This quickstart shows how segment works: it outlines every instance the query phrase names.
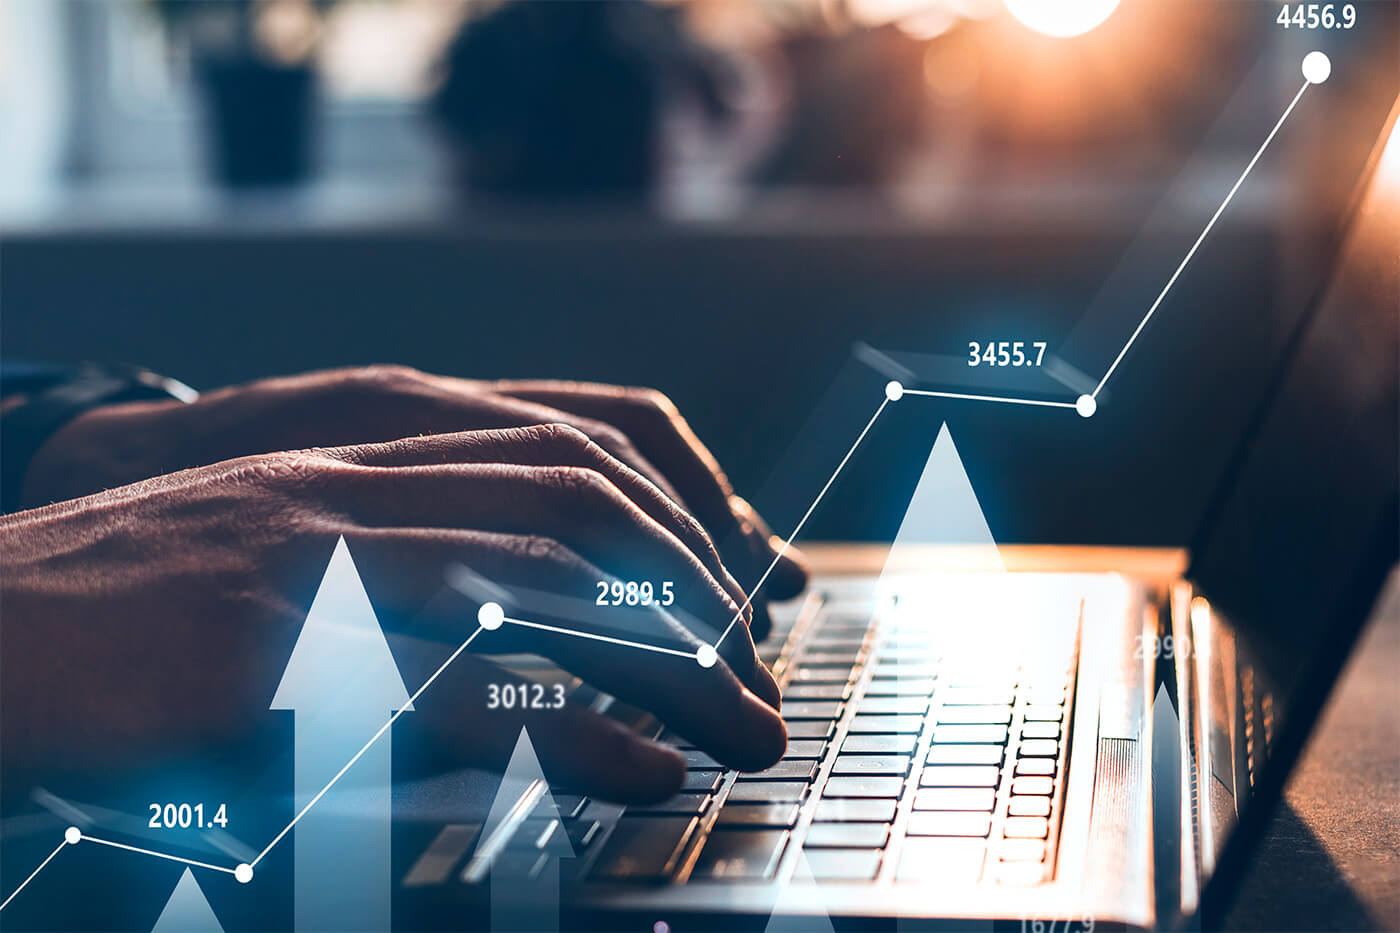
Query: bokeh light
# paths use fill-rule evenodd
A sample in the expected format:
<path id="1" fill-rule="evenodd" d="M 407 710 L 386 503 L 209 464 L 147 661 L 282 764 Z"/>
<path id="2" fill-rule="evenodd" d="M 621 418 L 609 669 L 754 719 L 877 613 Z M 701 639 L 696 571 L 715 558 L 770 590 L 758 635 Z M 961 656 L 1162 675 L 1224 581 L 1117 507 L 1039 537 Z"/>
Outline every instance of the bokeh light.
<path id="1" fill-rule="evenodd" d="M 1006 7 L 1015 18 L 1030 29 L 1049 36 L 1060 37 L 1076 36 L 1090 31 L 1103 23 L 1119 5 L 1119 0 L 1026 0 L 1005 0 Z"/>

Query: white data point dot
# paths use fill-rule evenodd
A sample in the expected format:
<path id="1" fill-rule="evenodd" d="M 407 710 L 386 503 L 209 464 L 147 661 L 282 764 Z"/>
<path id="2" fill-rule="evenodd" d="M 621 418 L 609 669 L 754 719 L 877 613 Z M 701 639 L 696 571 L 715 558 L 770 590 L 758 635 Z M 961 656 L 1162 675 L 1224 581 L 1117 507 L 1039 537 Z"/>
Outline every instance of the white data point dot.
<path id="1" fill-rule="evenodd" d="M 253 868 L 248 863 L 243 863 L 236 866 L 234 872 L 234 876 L 237 881 L 245 884 L 251 881 L 253 876 Z"/>
<path id="2" fill-rule="evenodd" d="M 904 395 L 904 387 L 899 381 L 890 381 L 885 388 L 885 393 L 889 401 L 898 401 Z"/>
<path id="3" fill-rule="evenodd" d="M 697 650 L 696 657 L 697 663 L 704 668 L 710 668 L 714 666 L 718 659 L 717 650 L 712 645 L 704 645 Z"/>
<path id="4" fill-rule="evenodd" d="M 71 826 L 66 829 L 64 836 L 66 842 L 71 845 L 76 845 L 81 841 L 82 835 L 81 830 L 75 826 Z"/>
<path id="5" fill-rule="evenodd" d="M 1086 418 L 1092 417 L 1095 413 L 1097 409 L 1097 404 L 1096 400 L 1092 395 L 1084 394 L 1079 397 L 1075 403 L 1075 409 L 1080 416 Z"/>
<path id="6" fill-rule="evenodd" d="M 1312 84 L 1320 84 L 1326 81 L 1330 75 L 1331 65 L 1329 57 L 1321 51 L 1314 51 L 1307 54 L 1302 61 L 1302 72 L 1306 80 Z"/>
<path id="7" fill-rule="evenodd" d="M 504 611 L 500 604 L 493 602 L 486 602 L 480 608 L 478 614 L 478 621 L 485 630 L 495 630 L 500 628 L 504 620 Z"/>

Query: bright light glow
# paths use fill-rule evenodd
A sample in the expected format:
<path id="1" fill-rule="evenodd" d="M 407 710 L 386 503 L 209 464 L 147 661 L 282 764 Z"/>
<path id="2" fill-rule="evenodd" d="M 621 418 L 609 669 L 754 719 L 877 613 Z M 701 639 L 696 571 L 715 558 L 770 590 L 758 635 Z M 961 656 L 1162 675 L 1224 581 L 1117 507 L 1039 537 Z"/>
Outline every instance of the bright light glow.
<path id="1" fill-rule="evenodd" d="M 1119 0 L 1025 0 L 1005 0 L 1006 7 L 1017 20 L 1034 31 L 1053 37 L 1070 37 L 1086 33 L 1103 23 L 1119 5 Z"/>

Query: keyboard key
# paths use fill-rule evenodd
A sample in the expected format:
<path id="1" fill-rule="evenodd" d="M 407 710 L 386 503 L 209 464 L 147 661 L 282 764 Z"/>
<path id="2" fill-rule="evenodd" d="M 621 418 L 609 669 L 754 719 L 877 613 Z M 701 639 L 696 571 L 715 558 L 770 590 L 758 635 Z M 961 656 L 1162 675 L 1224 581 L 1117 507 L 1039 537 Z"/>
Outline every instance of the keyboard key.
<path id="1" fill-rule="evenodd" d="M 877 849 L 818 849 L 810 851 L 804 848 L 804 855 L 814 879 L 829 881 L 870 881 L 877 875 L 881 859 L 881 852 Z"/>
<path id="2" fill-rule="evenodd" d="M 1060 726 L 1058 722 L 1050 722 L 1037 721 L 1023 723 L 1020 736 L 1024 739 L 1058 739 L 1060 735 Z"/>
<path id="3" fill-rule="evenodd" d="M 979 839 L 927 838 L 911 838 L 906 840 L 896 875 L 897 881 L 919 881 L 932 884 L 942 883 L 963 885 L 974 884 L 980 879 L 986 852 L 986 843 Z"/>
<path id="4" fill-rule="evenodd" d="M 783 702 L 780 715 L 786 720 L 832 720 L 837 719 L 844 707 L 843 703 L 832 701 L 808 701 Z"/>
<path id="5" fill-rule="evenodd" d="M 762 880 L 768 878 L 776 868 L 789 834 L 786 830 L 757 830 L 717 829 L 707 838 L 692 875 L 692 879 L 729 879 Z"/>
<path id="6" fill-rule="evenodd" d="M 589 802 L 589 798 L 579 795 L 562 794 L 553 798 L 559 813 L 569 819 L 576 819 L 581 815 Z"/>
<path id="7" fill-rule="evenodd" d="M 1019 692 L 1022 698 L 1029 704 L 1037 706 L 1062 706 L 1065 701 L 1065 694 L 1063 689 L 1056 688 L 1050 689 L 1043 688 L 1031 689 L 1022 688 Z"/>
<path id="8" fill-rule="evenodd" d="M 998 687 L 948 687 L 940 692 L 938 699 L 945 705 L 1011 705 L 1015 695 L 1011 689 Z"/>
<path id="9" fill-rule="evenodd" d="M 1053 793 L 1053 779 L 1049 777 L 1015 777 L 1012 782 L 1011 791 L 1012 795 L 1049 795 Z"/>
<path id="10" fill-rule="evenodd" d="M 1012 710 L 1010 706 L 960 705 L 960 706 L 944 706 L 938 713 L 938 723 L 969 724 L 1009 724 Z"/>
<path id="11" fill-rule="evenodd" d="M 990 831 L 991 815 L 987 813 L 964 811 L 917 811 L 910 814 L 906 830 L 909 836 L 950 836 L 985 837 Z"/>
<path id="12" fill-rule="evenodd" d="M 1022 757 L 1048 757 L 1053 758 L 1058 755 L 1058 742 L 1054 740 L 1042 739 L 1030 739 L 1020 743 L 1017 754 Z"/>
<path id="13" fill-rule="evenodd" d="M 724 806 L 720 811 L 716 825 L 723 826 L 739 826 L 757 828 L 789 828 L 794 825 L 801 809 L 797 804 L 733 804 Z"/>
<path id="14" fill-rule="evenodd" d="M 798 663 L 811 667 L 820 667 L 824 666 L 849 668 L 853 666 L 859 654 L 859 650 L 814 651 L 808 650 L 798 659 Z"/>
<path id="15" fill-rule="evenodd" d="M 739 780 L 745 782 L 764 780 L 800 780 L 809 782 L 815 778 L 818 766 L 817 762 L 812 760 L 783 760 L 763 772 L 744 773 Z"/>
<path id="16" fill-rule="evenodd" d="M 922 731 L 924 716 L 900 716 L 856 715 L 851 721 L 849 732 L 857 734 L 904 733 L 917 734 Z"/>
<path id="17" fill-rule="evenodd" d="M 663 817 L 659 818 L 636 818 L 624 817 L 614 828 L 593 869 L 592 876 L 596 878 L 639 880 L 669 878 L 674 871 L 681 853 L 699 821 L 694 818 Z"/>
<path id="18" fill-rule="evenodd" d="M 1046 846 L 1045 842 L 1039 839 L 1018 838 L 1003 840 L 999 848 L 1000 859 L 1007 861 L 1030 861 L 1039 862 L 1044 859 Z"/>
<path id="19" fill-rule="evenodd" d="M 1000 862 L 995 869 L 995 877 L 998 884 L 1010 886 L 1032 886 L 1040 884 L 1044 881 L 1045 870 L 1042 864 L 1038 862 Z"/>
<path id="20" fill-rule="evenodd" d="M 795 740 L 790 737 L 787 748 L 782 761 L 811 759 L 816 761 L 822 757 L 826 744 L 822 739 L 799 739 Z"/>
<path id="21" fill-rule="evenodd" d="M 659 803 L 627 806 L 627 815 L 642 814 L 691 815 L 698 815 L 704 811 L 711 799 L 710 794 L 700 793 L 681 793 Z"/>
<path id="22" fill-rule="evenodd" d="M 688 739 L 672 730 L 666 730 L 659 736 L 659 741 L 672 746 L 683 751 L 697 748 Z"/>
<path id="23" fill-rule="evenodd" d="M 927 759 L 928 764 L 1001 764 L 1005 751 L 998 745 L 985 745 L 969 744 L 967 745 L 935 745 L 930 747 Z"/>
<path id="24" fill-rule="evenodd" d="M 920 784 L 926 787 L 995 787 L 999 784 L 999 767 L 981 764 L 980 766 L 930 766 L 923 769 Z"/>
<path id="25" fill-rule="evenodd" d="M 687 772 L 682 788 L 685 791 L 710 793 L 718 789 L 722 781 L 722 774 L 718 771 L 697 771 Z"/>
<path id="26" fill-rule="evenodd" d="M 1051 806 L 1050 796 L 1015 796 L 1010 799 L 1008 814 L 1013 817 L 1049 817 Z"/>
<path id="27" fill-rule="evenodd" d="M 917 735 L 906 734 L 896 735 L 848 735 L 841 745 L 841 753 L 878 754 L 907 754 L 913 752 L 917 741 Z"/>
<path id="28" fill-rule="evenodd" d="M 445 881 L 473 844 L 481 828 L 480 824 L 450 824 L 444 827 L 428 848 L 419 858 L 402 882 L 407 887 L 420 887 L 440 884 Z"/>
<path id="29" fill-rule="evenodd" d="M 867 686 L 865 692 L 866 697 L 877 696 L 917 696 L 926 697 L 933 693 L 935 681 L 931 678 L 921 678 L 913 679 L 901 678 L 888 680 L 872 680 Z"/>
<path id="30" fill-rule="evenodd" d="M 813 739 L 822 740 L 829 739 L 834 731 L 834 723 L 825 721 L 794 721 L 786 723 L 789 739 Z"/>
<path id="31" fill-rule="evenodd" d="M 585 849 L 601 834 L 602 826 L 601 822 L 590 820 L 574 820 L 565 822 L 564 828 L 576 853 Z"/>
<path id="32" fill-rule="evenodd" d="M 929 702 L 927 698 L 915 696 L 867 696 L 860 699 L 857 709 L 859 713 L 887 715 L 915 715 L 922 716 L 927 713 Z"/>
<path id="33" fill-rule="evenodd" d="M 900 796 L 904 782 L 902 778 L 894 777 L 861 777 L 840 776 L 829 778 L 823 792 L 823 797 L 829 798 L 844 797 L 867 798 L 896 798 Z"/>
<path id="34" fill-rule="evenodd" d="M 723 768 L 713 757 L 698 749 L 689 748 L 687 749 L 679 749 L 686 761 L 687 768 L 695 770 L 719 770 Z"/>
<path id="35" fill-rule="evenodd" d="M 847 634 L 839 632 L 831 633 L 824 632 L 812 635 L 807 641 L 806 646 L 808 651 L 831 652 L 845 651 L 855 655 L 866 643 L 863 635 Z"/>
<path id="36" fill-rule="evenodd" d="M 1054 775 L 1056 768 L 1056 762 L 1052 759 L 1021 759 L 1016 762 L 1015 775 Z"/>
<path id="37" fill-rule="evenodd" d="M 783 698 L 785 702 L 791 700 L 844 700 L 848 698 L 852 689 L 849 683 L 832 684 L 828 683 L 794 683 L 783 689 Z"/>
<path id="38" fill-rule="evenodd" d="M 806 782 L 788 781 L 780 781 L 748 780 L 748 776 L 741 776 L 731 789 L 727 798 L 728 803 L 748 802 L 761 803 L 774 803 L 801 802 L 805 795 L 808 786 Z"/>
<path id="39" fill-rule="evenodd" d="M 860 822 L 865 821 L 890 822 L 895 818 L 896 804 L 895 799 L 824 798 L 818 801 L 814 817 L 815 822 Z"/>
<path id="40" fill-rule="evenodd" d="M 991 811 L 995 803 L 995 788 L 991 787 L 980 788 L 932 788 L 921 790 L 916 794 L 913 806 L 915 810 L 964 811 Z"/>
<path id="41" fill-rule="evenodd" d="M 934 729 L 933 740 L 934 744 L 1001 744 L 1007 741 L 1007 727 L 999 725 L 939 725 Z"/>
<path id="42" fill-rule="evenodd" d="M 1063 717 L 1063 710 L 1060 706 L 1040 705 L 1028 705 L 1024 712 L 1024 719 L 1028 721 L 1047 721 L 1060 722 Z"/>
<path id="43" fill-rule="evenodd" d="M 920 680 L 933 678 L 937 676 L 937 665 L 929 663 L 902 662 L 886 659 L 877 662 L 874 668 L 873 678 L 884 680 Z"/>
<path id="44" fill-rule="evenodd" d="M 813 667 L 799 664 L 793 668 L 790 677 L 793 682 L 826 683 L 843 684 L 850 680 L 850 666 L 840 668 L 822 667 Z"/>
<path id="45" fill-rule="evenodd" d="M 1015 673 L 1002 667 L 995 669 L 986 669 L 986 665 L 976 660 L 949 658 L 945 662 L 946 673 L 944 679 L 945 689 L 956 691 L 984 691 L 984 696 L 1003 695 L 1014 695 Z M 1000 700 L 983 700 L 984 703 L 996 703 Z"/>
<path id="46" fill-rule="evenodd" d="M 1009 817 L 1003 825 L 1004 835 L 1008 838 L 1027 838 L 1044 839 L 1048 834 L 1048 820 L 1044 817 Z"/>
<path id="47" fill-rule="evenodd" d="M 910 762 L 907 756 L 850 755 L 842 754 L 835 760 L 832 773 L 846 775 L 891 775 L 901 777 L 908 773 Z"/>
<path id="48" fill-rule="evenodd" d="M 814 823 L 810 829 L 803 846 L 810 848 L 881 848 L 885 846 L 889 836 L 889 825 L 883 822 L 845 822 L 841 823 Z"/>

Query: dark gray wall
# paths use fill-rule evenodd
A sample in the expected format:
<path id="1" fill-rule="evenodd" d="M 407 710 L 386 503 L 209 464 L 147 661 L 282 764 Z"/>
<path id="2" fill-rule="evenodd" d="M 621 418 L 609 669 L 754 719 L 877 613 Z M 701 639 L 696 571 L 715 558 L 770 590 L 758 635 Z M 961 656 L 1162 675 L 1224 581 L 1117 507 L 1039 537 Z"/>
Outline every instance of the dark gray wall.
<path id="1" fill-rule="evenodd" d="M 968 339 L 1046 339 L 1054 353 L 1116 266 L 1129 234 L 954 237 L 909 232 L 818 236 L 686 229 L 641 222 L 596 226 L 365 230 L 352 233 L 79 233 L 11 235 L 4 241 L 3 346 L 5 357 L 56 360 L 111 359 L 138 362 L 204 387 L 310 368 L 387 361 L 469 376 L 560 376 L 659 386 L 673 397 L 746 492 L 785 530 L 795 522 L 878 402 L 885 378 L 850 360 L 853 340 L 891 349 L 963 355 Z M 999 540 L 1183 543 L 1261 386 L 1284 320 L 1297 309 L 1277 296 L 1276 244 L 1265 232 L 1222 231 L 1196 261 L 1105 395 L 1099 416 L 1085 422 L 1070 411 L 910 399 L 890 408 L 810 526 L 809 537 L 874 537 L 891 534 L 940 423 L 947 419 Z M 1118 288 L 1123 305 L 1073 362 L 1097 377 L 1190 243 L 1185 232 L 1139 245 Z"/>

